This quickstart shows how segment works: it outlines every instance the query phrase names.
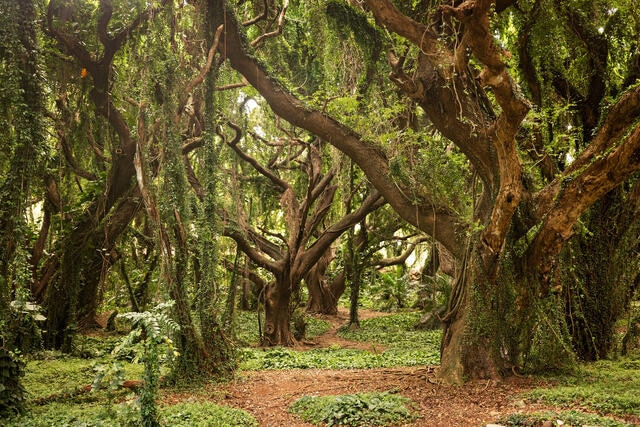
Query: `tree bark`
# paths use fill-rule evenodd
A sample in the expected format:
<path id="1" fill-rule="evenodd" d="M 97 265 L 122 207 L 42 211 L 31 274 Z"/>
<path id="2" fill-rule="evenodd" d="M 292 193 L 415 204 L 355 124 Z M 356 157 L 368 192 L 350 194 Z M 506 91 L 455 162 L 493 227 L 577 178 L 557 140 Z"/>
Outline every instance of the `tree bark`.
<path id="1" fill-rule="evenodd" d="M 312 313 L 336 315 L 338 311 L 338 301 L 345 289 L 346 282 L 344 272 L 337 275 L 334 279 L 327 283 L 326 271 L 333 258 L 329 251 L 321 257 L 311 269 L 304 276 L 304 280 L 308 290 L 308 299 L 306 311 Z"/>
<path id="2" fill-rule="evenodd" d="M 346 288 L 346 276 L 344 270 L 328 283 L 325 282 L 325 277 L 306 277 L 305 280 L 309 293 L 309 299 L 307 305 L 307 312 L 319 314 L 334 315 L 338 314 L 338 302 Z M 309 276 L 313 276 L 311 272 Z"/>
<path id="3" fill-rule="evenodd" d="M 276 276 L 276 281 L 269 284 L 266 289 L 264 298 L 265 316 L 265 322 L 263 335 L 261 345 L 268 346 L 290 346 L 294 344 L 294 338 L 291 330 L 290 321 L 292 311 L 291 302 L 291 297 L 293 292 L 291 280 L 287 275 Z"/>
<path id="4" fill-rule="evenodd" d="M 153 14 L 152 8 L 144 10 L 127 26 L 112 34 L 108 33 L 107 29 L 112 13 L 110 1 L 102 1 L 97 23 L 97 31 L 103 50 L 100 57 L 95 57 L 88 51 L 83 43 L 54 24 L 55 3 L 51 2 L 47 10 L 47 29 L 66 52 L 74 56 L 89 73 L 93 83 L 90 96 L 96 110 L 109 124 L 118 136 L 119 146 L 113 150 L 111 166 L 104 187 L 105 191 L 91 204 L 61 245 L 63 254 L 56 258 L 61 262 L 48 264 L 60 268 L 60 274 L 48 276 L 57 280 L 56 284 L 39 281 L 40 293 L 46 288 L 44 300 L 47 311 L 47 344 L 54 347 L 70 349 L 70 339 L 81 323 L 90 324 L 98 303 L 98 290 L 103 271 L 104 255 L 110 252 L 118 236 L 126 227 L 134 216 L 139 204 L 125 198 L 133 188 L 134 169 L 133 160 L 136 145 L 128 125 L 121 113 L 113 104 L 109 87 L 112 63 L 115 54 L 131 36 L 133 30 L 142 24 L 145 18 Z M 113 215 L 110 225 L 100 225 L 109 214 Z"/>

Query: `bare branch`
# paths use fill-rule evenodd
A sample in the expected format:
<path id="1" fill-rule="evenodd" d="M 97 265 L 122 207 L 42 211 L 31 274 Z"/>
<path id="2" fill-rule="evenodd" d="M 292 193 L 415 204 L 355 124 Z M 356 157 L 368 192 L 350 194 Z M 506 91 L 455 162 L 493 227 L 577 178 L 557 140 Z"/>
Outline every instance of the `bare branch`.
<path id="1" fill-rule="evenodd" d="M 378 260 L 374 260 L 369 264 L 379 269 L 390 266 L 403 264 L 414 251 L 416 246 L 420 243 L 430 240 L 430 236 L 423 235 L 410 242 L 407 247 L 403 252 L 403 253 L 395 257 L 385 258 Z"/>
<path id="2" fill-rule="evenodd" d="M 186 104 L 190 93 L 192 92 L 195 87 L 202 83 L 206 74 L 210 71 L 216 51 L 218 48 L 220 37 L 224 27 L 223 25 L 219 25 L 216 30 L 213 43 L 208 52 L 207 60 L 204 66 L 200 71 L 200 72 L 186 87 L 178 104 L 177 115 L 181 115 Z"/>
<path id="3" fill-rule="evenodd" d="M 185 155 L 189 153 L 195 149 L 203 146 L 204 144 L 204 138 L 200 136 L 198 137 L 189 138 L 183 141 L 181 149 L 182 154 Z"/>
<path id="4" fill-rule="evenodd" d="M 190 184 L 199 200 L 202 201 L 204 200 L 205 192 L 204 188 L 199 180 L 196 175 L 191 164 L 191 161 L 184 151 L 184 145 L 183 148 L 183 161 L 189 184 Z"/>
<path id="5" fill-rule="evenodd" d="M 324 219 L 329 212 L 332 205 L 335 193 L 338 187 L 334 185 L 325 188 L 315 206 L 312 217 L 308 222 L 304 235 L 304 240 L 315 234 L 319 225 Z"/>
<path id="6" fill-rule="evenodd" d="M 275 273 L 280 270 L 280 266 L 278 262 L 266 257 L 263 252 L 252 245 L 251 242 L 259 241 L 261 243 L 265 243 L 261 240 L 267 240 L 255 233 L 250 240 L 240 231 L 233 227 L 225 227 L 223 230 L 223 235 L 232 238 L 236 243 L 240 249 L 244 253 L 257 265 Z M 276 259 L 281 259 L 281 253 L 280 256 Z"/>
<path id="7" fill-rule="evenodd" d="M 248 163 L 258 172 L 269 179 L 279 190 L 284 192 L 286 190 L 290 187 L 288 183 L 277 176 L 269 170 L 261 165 L 256 159 L 247 154 L 238 147 L 237 140 L 233 141 L 225 141 L 238 155 L 242 159 Z M 236 135 L 241 134 L 241 130 L 239 126 L 230 121 L 226 123 L 236 131 Z"/>
<path id="8" fill-rule="evenodd" d="M 267 281 L 258 275 L 251 269 L 238 268 L 230 260 L 225 257 L 221 260 L 224 267 L 229 271 L 234 271 L 241 276 L 249 280 L 255 284 L 259 289 L 261 289 L 267 286 Z"/>
<path id="9" fill-rule="evenodd" d="M 213 89 L 216 91 L 223 91 L 230 90 L 246 86 L 248 83 L 245 78 L 242 78 L 242 81 L 237 83 L 227 84 L 229 85 L 218 86 Z"/>
<path id="10" fill-rule="evenodd" d="M 106 162 L 111 162 L 111 159 L 105 156 L 101 146 L 99 146 L 95 140 L 90 130 L 87 130 L 86 135 L 92 149 L 97 156 L 102 160 Z"/>
<path id="11" fill-rule="evenodd" d="M 264 40 L 268 38 L 277 36 L 281 34 L 285 16 L 289 4 L 289 0 L 283 0 L 283 6 L 278 17 L 276 30 L 261 35 L 251 42 L 251 46 L 254 47 L 258 46 L 265 41 Z"/>
<path id="12" fill-rule="evenodd" d="M 377 190 L 373 190 L 362 203 L 358 209 L 344 216 L 337 222 L 322 232 L 315 241 L 305 252 L 302 256 L 296 259 L 296 263 L 297 267 L 304 265 L 312 265 L 330 246 L 334 241 L 348 229 L 356 224 L 366 217 L 369 213 L 374 211 L 387 203 Z"/>
<path id="13" fill-rule="evenodd" d="M 99 178 L 93 173 L 85 170 L 78 165 L 76 161 L 70 146 L 66 137 L 62 130 L 58 129 L 57 133 L 63 150 L 63 153 L 68 165 L 69 165 L 75 174 L 81 177 L 90 181 L 95 181 Z"/>
<path id="14" fill-rule="evenodd" d="M 268 0 L 263 0 L 263 11 L 257 16 L 242 23 L 243 26 L 249 26 L 254 24 L 266 18 L 268 13 L 269 7 Z"/>

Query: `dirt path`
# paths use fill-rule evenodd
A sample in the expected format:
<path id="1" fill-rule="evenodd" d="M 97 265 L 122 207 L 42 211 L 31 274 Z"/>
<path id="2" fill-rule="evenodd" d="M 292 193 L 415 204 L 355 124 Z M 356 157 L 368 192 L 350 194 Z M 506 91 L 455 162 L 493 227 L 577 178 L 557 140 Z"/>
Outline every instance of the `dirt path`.
<path id="1" fill-rule="evenodd" d="M 302 343 L 299 349 L 302 350 L 314 348 L 327 348 L 333 346 L 339 346 L 340 348 L 359 349 L 376 353 L 386 350 L 385 346 L 378 344 L 348 340 L 337 335 L 338 329 L 342 326 L 348 324 L 349 320 L 349 313 L 348 309 L 340 307 L 337 315 L 322 315 L 317 317 L 331 323 L 331 329 L 323 334 Z M 386 313 L 363 309 L 359 310 L 359 319 L 360 321 L 372 318 L 384 316 Z"/>
<path id="2" fill-rule="evenodd" d="M 444 385 L 436 381 L 435 372 L 437 368 L 423 366 L 379 369 L 329 370 L 310 369 L 306 370 L 250 371 L 240 372 L 234 381 L 225 385 L 213 386 L 209 395 L 218 403 L 242 409 L 253 415 L 257 420 L 260 427 L 308 427 L 313 426 L 288 413 L 289 404 L 304 395 L 335 395 L 361 392 L 394 390 L 416 402 L 420 419 L 405 426 L 466 426 L 483 426 L 511 413 L 559 409 L 546 405 L 525 403 L 518 395 L 542 384 L 531 379 L 514 377 L 501 382 L 487 381 L 470 382 L 461 387 Z M 348 312 L 342 310 L 335 316 L 322 317 L 331 323 L 332 327 L 329 331 L 305 344 L 307 348 L 326 347 L 338 345 L 344 348 L 354 348 L 380 351 L 380 346 L 346 340 L 336 335 L 339 327 L 348 321 Z M 384 313 L 361 310 L 361 319 L 380 316 Z"/>
<path id="3" fill-rule="evenodd" d="M 349 394 L 358 392 L 394 390 L 418 403 L 421 418 L 406 426 L 483 426 L 501 416 L 522 410 L 532 411 L 540 408 L 525 404 L 515 396 L 535 386 L 530 380 L 514 379 L 500 383 L 486 382 L 468 383 L 463 387 L 447 386 L 433 382 L 434 372 L 432 368 L 414 367 L 404 368 L 355 370 L 303 370 L 247 372 L 233 383 L 224 387 L 224 397 L 221 403 L 240 408 L 252 414 L 258 421 L 260 427 L 293 427 L 312 426 L 287 412 L 289 405 L 303 395 Z"/>

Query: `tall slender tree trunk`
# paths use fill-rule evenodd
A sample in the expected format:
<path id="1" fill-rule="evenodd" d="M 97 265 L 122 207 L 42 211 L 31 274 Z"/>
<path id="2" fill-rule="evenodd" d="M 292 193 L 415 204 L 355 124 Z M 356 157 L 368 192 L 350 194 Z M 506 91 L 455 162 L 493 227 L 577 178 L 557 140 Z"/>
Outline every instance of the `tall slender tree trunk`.
<path id="1" fill-rule="evenodd" d="M 165 265 L 165 268 L 173 268 L 174 272 L 166 272 L 165 276 L 167 282 L 170 298 L 175 301 L 174 314 L 180 327 L 178 348 L 180 349 L 181 353 L 176 371 L 177 375 L 182 378 L 190 378 L 202 373 L 208 373 L 210 367 L 208 364 L 207 355 L 203 341 L 192 319 L 190 307 L 185 287 L 185 276 L 187 265 L 188 254 L 185 245 L 179 245 L 176 249 L 176 255 L 172 265 Z"/>
<path id="2" fill-rule="evenodd" d="M 0 362 L 3 368 L 0 378 L 1 401 L 0 408 L 0 418 L 22 412 L 26 394 L 21 382 L 23 371 L 23 362 L 17 359 L 14 352 L 21 346 L 20 340 L 11 324 L 10 301 L 17 296 L 21 299 L 27 297 L 29 286 L 29 274 L 23 274 L 29 270 L 27 254 L 28 236 L 25 214 L 33 180 L 37 177 L 36 171 L 41 153 L 45 152 L 43 127 L 44 107 L 44 95 L 39 74 L 35 3 L 31 0 L 17 1 L 0 0 L 0 51 L 2 55 L 2 66 L 0 72 L 3 87 L 0 96 L 0 115 L 3 123 L 0 135 L 4 154 L 12 157 L 8 169 L 3 169 L 3 180 L 0 185 Z"/>
<path id="3" fill-rule="evenodd" d="M 364 261 L 361 255 L 368 245 L 368 239 L 366 219 L 363 219 L 360 223 L 360 229 L 356 234 L 353 230 L 349 230 L 347 243 L 348 247 L 347 254 L 348 259 L 345 262 L 345 270 L 350 282 L 350 309 L 349 326 L 355 328 L 360 328 L 358 312 L 360 290 L 362 282 L 362 275 L 364 268 Z M 351 176 L 353 179 L 353 163 L 351 164 Z M 353 189 L 353 180 L 351 186 Z"/>

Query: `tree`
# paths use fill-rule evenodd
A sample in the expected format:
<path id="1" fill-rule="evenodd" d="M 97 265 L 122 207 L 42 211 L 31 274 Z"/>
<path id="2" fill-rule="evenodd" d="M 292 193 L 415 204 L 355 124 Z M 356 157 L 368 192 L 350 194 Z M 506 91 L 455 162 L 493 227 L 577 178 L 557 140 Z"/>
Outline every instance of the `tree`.
<path id="1" fill-rule="evenodd" d="M 47 342 L 52 347 L 70 350 L 72 337 L 79 327 L 90 325 L 93 320 L 98 303 L 97 297 L 104 266 L 104 255 L 109 254 L 118 238 L 136 214 L 140 206 L 134 195 L 135 189 L 132 185 L 135 175 L 133 160 L 136 150 L 136 140 L 127 119 L 122 110 L 115 105 L 111 93 L 113 78 L 113 62 L 116 55 L 139 27 L 158 11 L 151 7 L 140 12 L 126 25 L 116 32 L 111 32 L 109 27 L 113 14 L 113 7 L 109 1 L 101 1 L 95 29 L 97 40 L 82 40 L 74 32 L 73 21 L 88 10 L 71 6 L 67 7 L 54 2 L 49 3 L 46 16 L 47 30 L 60 46 L 61 50 L 73 57 L 81 69 L 78 76 L 91 79 L 90 97 L 96 112 L 106 121 L 117 136 L 117 143 L 111 148 L 109 168 L 101 192 L 97 192 L 82 215 L 75 222 L 71 230 L 61 242 L 57 256 L 50 258 L 34 289 L 34 294 L 43 295 L 47 310 Z M 64 116 L 66 98 L 62 97 L 58 104 Z M 91 52 L 91 47 L 95 47 L 96 52 Z"/>
<path id="2" fill-rule="evenodd" d="M 190 288 L 202 275 L 192 279 L 189 268 L 197 263 L 192 254 L 201 254 L 193 242 L 198 218 L 191 215 L 204 213 L 187 186 L 195 174 L 189 158 L 197 148 L 213 144 L 212 125 L 205 120 L 200 101 L 216 80 L 208 78 L 204 90 L 202 85 L 213 66 L 220 29 L 211 33 L 209 50 L 203 52 L 191 42 L 202 26 L 195 8 L 182 15 L 168 0 L 129 7 L 103 0 L 96 4 L 80 1 L 69 3 L 49 2 L 46 13 L 46 32 L 56 44 L 49 60 L 63 70 L 73 69 L 74 77 L 52 73 L 56 108 L 51 115 L 66 164 L 80 190 L 80 200 L 67 183 L 47 176 L 48 204 L 62 225 L 51 256 L 38 272 L 39 257 L 33 257 L 37 277 L 33 287 L 34 293 L 47 307 L 47 340 L 49 346 L 69 351 L 76 330 L 94 326 L 94 319 L 111 265 L 120 260 L 122 277 L 129 281 L 119 245 L 132 244 L 131 254 L 143 253 L 154 264 L 160 259 L 159 295 L 175 302 L 173 313 L 180 327 L 176 342 L 181 355 L 174 373 L 180 377 L 191 377 L 202 373 L 226 377 L 233 369 L 231 346 L 218 326 L 212 275 L 206 275 L 204 283 L 200 283 L 199 326 L 191 316 Z M 137 290 L 129 284 L 128 294 L 133 309 L 139 312 L 146 301 L 147 287 L 155 268 L 150 267 Z M 45 241 L 50 228 L 46 207 L 40 240 Z M 215 257 L 212 235 L 208 236 L 208 260 Z M 215 203 L 215 186 L 209 186 L 208 203 Z M 78 207 L 66 213 L 61 209 L 67 202 Z M 92 154 L 87 161 L 80 157 L 88 150 Z M 184 49 L 177 50 L 178 34 Z M 207 103 L 208 111 L 213 116 L 215 108 Z M 208 185 L 214 178 L 203 181 Z M 209 154 L 208 146 L 203 157 Z"/>
<path id="3" fill-rule="evenodd" d="M 264 268 L 274 276 L 274 281 L 267 284 L 264 288 L 265 323 L 262 341 L 264 345 L 291 345 L 294 339 L 290 327 L 293 300 L 299 289 L 302 279 L 308 279 L 307 286 L 318 285 L 312 279 L 312 274 L 319 274 L 326 266 L 331 248 L 336 239 L 370 212 L 385 204 L 376 191 L 372 192 L 362 203 L 358 209 L 341 217 L 329 226 L 322 225 L 328 220 L 337 186 L 332 184 L 336 169 L 323 170 L 321 149 L 317 144 L 294 141 L 293 155 L 280 148 L 266 167 L 240 147 L 242 129 L 233 123 L 228 123 L 235 133 L 233 138 L 225 140 L 238 156 L 269 182 L 271 190 L 279 197 L 286 236 L 268 230 L 260 231 L 251 226 L 248 216 L 238 201 L 235 207 L 238 212 L 236 218 L 225 227 L 224 234 L 234 240 L 239 248 L 258 266 Z M 293 161 L 299 161 L 307 179 L 301 190 L 281 177 L 278 168 L 288 168 Z M 283 151 L 284 161 L 277 157 Z M 231 219 L 231 214 L 224 214 Z"/>
<path id="4" fill-rule="evenodd" d="M 411 99 L 414 110 L 424 112 L 424 129 L 434 129 L 464 155 L 474 178 L 476 192 L 465 212 L 434 197 L 428 182 L 415 186 L 394 178 L 394 164 L 374 135 L 352 129 L 321 110 L 307 105 L 261 63 L 243 37 L 236 13 L 220 0 L 208 1 L 218 21 L 227 25 L 220 52 L 263 96 L 277 115 L 331 143 L 355 161 L 382 196 L 405 220 L 431 235 L 459 261 L 460 273 L 455 282 L 445 321 L 440 376 L 457 383 L 466 378 L 494 378 L 524 367 L 543 367 L 546 360 L 557 366 L 570 360 L 574 352 L 570 345 L 559 291 L 563 285 L 558 273 L 564 264 L 575 262 L 562 257 L 562 250 L 577 233 L 580 219 L 603 197 L 624 183 L 634 186 L 634 175 L 640 165 L 640 127 L 636 124 L 640 108 L 640 88 L 633 85 L 638 76 L 632 42 L 638 37 L 637 24 L 621 22 L 620 15 L 633 12 L 631 2 L 576 2 L 570 6 L 558 1 L 522 2 L 477 0 L 394 5 L 389 0 L 367 0 L 364 6 L 378 25 L 388 31 L 390 78 L 404 97 Z M 562 46 L 565 63 L 544 64 L 542 48 L 551 44 L 540 37 L 552 25 L 555 46 Z M 578 130 L 579 143 L 571 148 L 558 133 L 570 125 Z M 532 107 L 556 112 L 565 105 L 563 119 L 531 113 Z M 517 58 L 498 43 L 510 43 L 521 50 Z M 559 77 L 550 88 L 543 84 L 542 74 Z M 552 157 L 553 144 L 563 144 L 556 157 Z M 418 138 L 418 143 L 428 147 L 429 137 Z M 508 38 L 508 30 L 515 34 L 522 30 L 520 38 Z M 619 48 L 615 54 L 609 47 L 614 43 Z M 599 26 L 599 20 L 607 19 L 607 26 Z M 569 149 L 573 160 L 565 161 Z M 537 37 L 537 51 L 531 43 Z"/>
<path id="5" fill-rule="evenodd" d="M 2 1 L 0 5 L 0 79 L 2 83 L 0 94 L 0 136 L 3 141 L 3 153 L 0 159 L 0 278 L 0 362 L 3 372 L 0 382 L 0 416 L 4 417 L 22 411 L 26 393 L 20 382 L 20 378 L 23 374 L 23 362 L 17 359 L 15 352 L 33 350 L 33 348 L 23 348 L 20 335 L 21 313 L 15 313 L 13 309 L 25 306 L 29 299 L 29 243 L 31 234 L 26 217 L 29 204 L 44 156 L 44 94 L 40 70 L 40 54 L 35 23 L 36 9 L 33 1 L 18 2 Z"/>

